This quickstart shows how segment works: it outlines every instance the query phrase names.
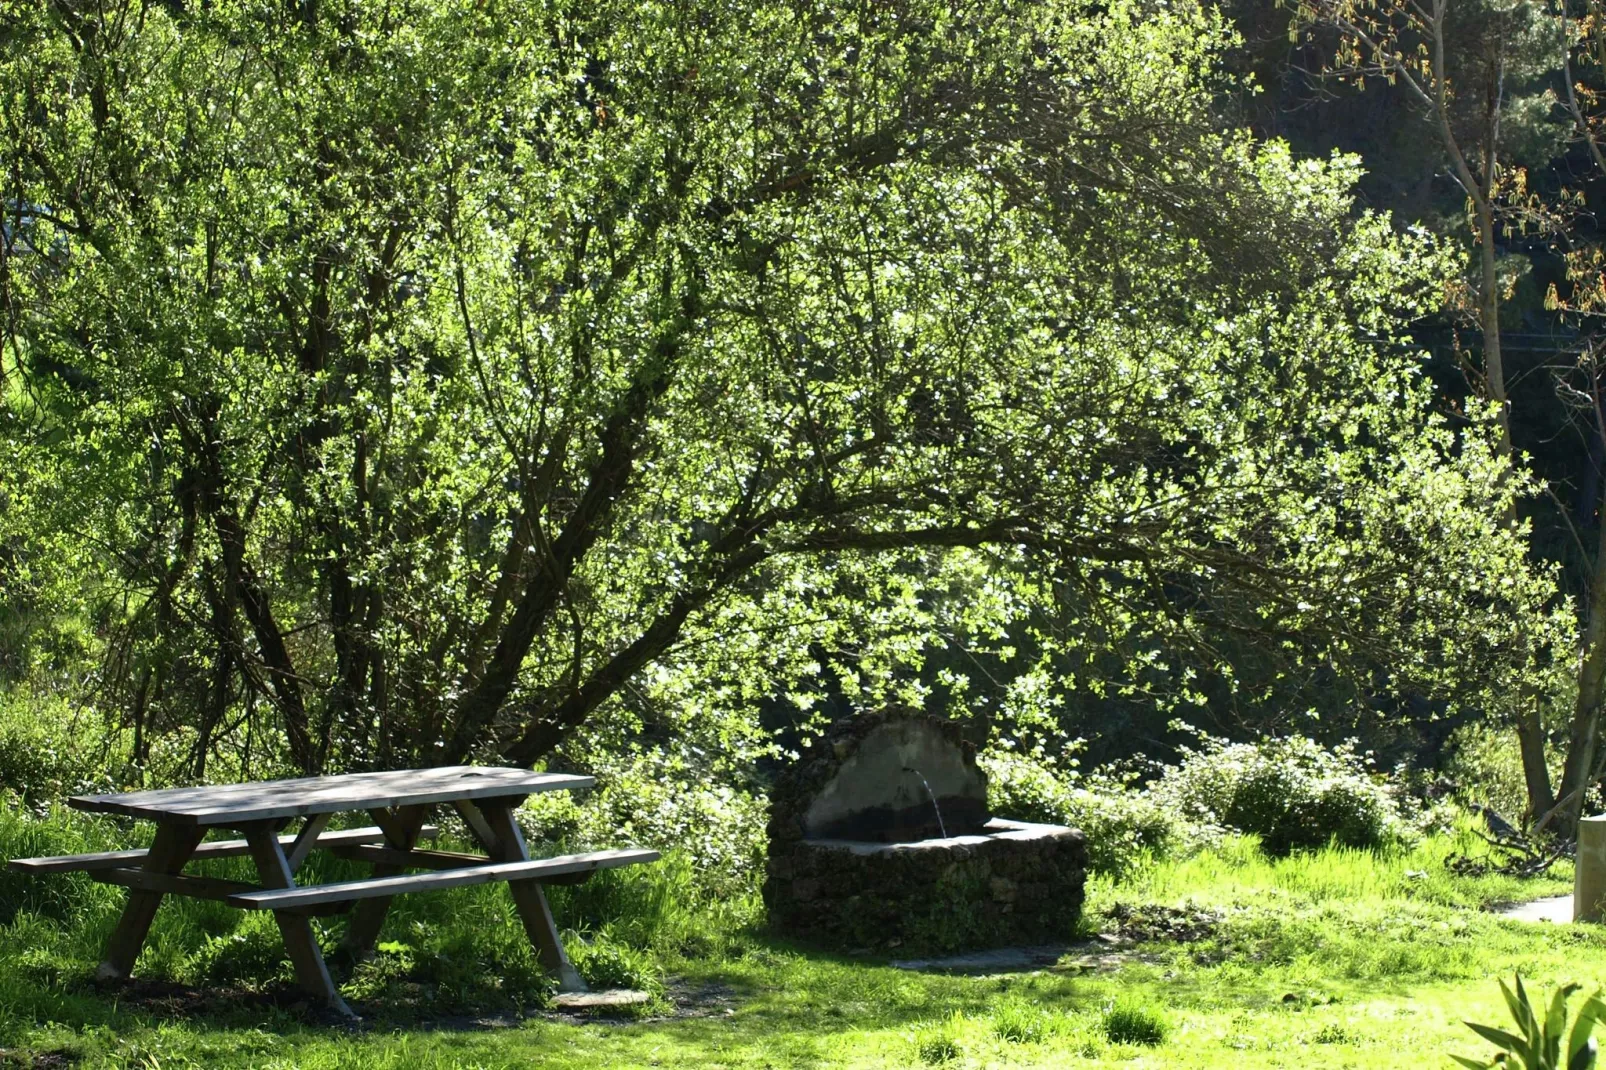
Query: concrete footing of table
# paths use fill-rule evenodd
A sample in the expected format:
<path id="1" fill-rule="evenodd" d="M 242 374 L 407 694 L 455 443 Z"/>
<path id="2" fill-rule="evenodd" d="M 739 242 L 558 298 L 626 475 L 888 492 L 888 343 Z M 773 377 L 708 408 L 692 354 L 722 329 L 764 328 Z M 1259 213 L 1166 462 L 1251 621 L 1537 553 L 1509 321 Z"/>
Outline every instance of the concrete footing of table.
<path id="1" fill-rule="evenodd" d="M 650 994 L 642 991 L 625 989 L 594 992 L 561 992 L 554 996 L 552 1002 L 555 1009 L 571 1011 L 602 1011 L 646 1004 L 651 998 Z"/>

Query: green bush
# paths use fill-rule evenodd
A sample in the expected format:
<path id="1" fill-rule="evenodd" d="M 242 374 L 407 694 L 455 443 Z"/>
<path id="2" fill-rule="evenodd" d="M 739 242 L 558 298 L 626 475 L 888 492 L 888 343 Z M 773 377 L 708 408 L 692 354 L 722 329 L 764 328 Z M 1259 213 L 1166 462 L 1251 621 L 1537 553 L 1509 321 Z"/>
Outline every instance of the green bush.
<path id="1" fill-rule="evenodd" d="M 1450 736 L 1447 748 L 1449 755 L 1443 774 L 1460 788 L 1459 794 L 1465 802 L 1487 805 L 1507 818 L 1519 822 L 1528 809 L 1526 785 L 1518 743 L 1513 730 L 1481 722 L 1461 726 Z M 1549 748 L 1551 783 L 1559 782 L 1561 773 L 1561 748 Z"/>
<path id="2" fill-rule="evenodd" d="M 631 845 L 679 852 L 692 860 L 698 892 L 718 899 L 755 894 L 766 852 L 766 807 L 763 798 L 706 780 L 695 780 L 683 769 L 670 768 L 663 755 L 645 755 L 617 768 L 596 770 L 599 788 L 579 799 L 570 793 L 554 792 L 534 795 L 518 813 L 530 838 L 586 849 Z"/>
<path id="3" fill-rule="evenodd" d="M 188 979 L 211 986 L 228 985 L 258 986 L 272 982 L 289 982 L 293 976 L 280 933 L 272 916 L 266 912 L 244 914 L 232 932 L 209 937 L 190 959 L 184 972 Z"/>
<path id="4" fill-rule="evenodd" d="M 996 750 L 984 753 L 978 760 L 988 777 L 989 804 L 995 814 L 1008 818 L 1068 825 L 1086 833 L 1089 868 L 1098 873 L 1120 874 L 1143 856 L 1165 856 L 1197 842 L 1201 833 L 1170 808 L 1133 785 L 1131 776 L 1101 771 L 1085 775 L 1063 764 L 1057 766 L 1044 760 Z"/>
<path id="5" fill-rule="evenodd" d="M 35 810 L 64 796 L 109 785 L 107 775 L 114 762 L 99 727 L 86 724 L 89 713 L 73 710 L 61 699 L 41 699 L 21 691 L 0 693 L 0 797 L 10 793 Z"/>
<path id="6" fill-rule="evenodd" d="M 1351 742 L 1332 750 L 1301 736 L 1237 744 L 1206 737 L 1202 749 L 1187 752 L 1180 764 L 1169 768 L 1148 793 L 1158 802 L 1198 823 L 1216 825 L 1260 836 L 1263 848 L 1272 855 L 1284 855 L 1296 849 L 1321 847 L 1331 841 L 1354 848 L 1378 848 L 1406 842 L 1412 835 L 1404 798 L 1385 779 L 1374 774 Z"/>
<path id="7" fill-rule="evenodd" d="M 1187 852 L 1214 841 L 1225 831 L 1255 834 L 1272 856 L 1335 842 L 1353 848 L 1378 848 L 1410 841 L 1421 814 L 1404 791 L 1372 771 L 1351 742 L 1331 750 L 1305 737 L 1292 737 L 1237 744 L 1209 737 L 1145 787 L 1138 786 L 1135 772 L 1109 769 L 1082 774 L 1072 761 L 1054 762 L 997 750 L 984 753 L 979 760 L 988 777 L 990 806 L 1001 816 L 1071 825 L 1088 836 L 1089 867 L 1096 872 L 1119 875 L 1143 857 L 1161 857 Z"/>

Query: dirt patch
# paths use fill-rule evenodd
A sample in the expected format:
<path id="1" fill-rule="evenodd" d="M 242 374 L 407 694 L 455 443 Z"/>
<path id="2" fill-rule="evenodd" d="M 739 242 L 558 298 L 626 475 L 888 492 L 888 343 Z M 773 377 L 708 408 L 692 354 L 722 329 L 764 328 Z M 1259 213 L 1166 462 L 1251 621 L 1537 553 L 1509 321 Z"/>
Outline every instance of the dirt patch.
<path id="1" fill-rule="evenodd" d="M 731 986 L 715 982 L 703 982 L 693 983 L 682 980 L 671 981 L 666 990 L 666 1001 L 675 1009 L 670 1017 L 681 1018 L 699 1018 L 726 1017 L 734 1015 L 740 993 Z"/>
<path id="2" fill-rule="evenodd" d="M 290 1014 L 311 1025 L 333 1027 L 349 1030 L 360 1029 L 362 1025 L 312 1000 L 306 992 L 293 984 L 281 983 L 249 988 L 228 985 L 200 988 L 162 979 L 133 978 L 129 980 L 88 982 L 88 989 L 103 998 L 114 999 L 120 1008 L 135 1010 L 160 1019 L 181 1019 L 246 1012 L 265 1013 L 275 1011 Z M 368 1008 L 353 1002 L 352 1008 L 359 1016 L 367 1017 Z"/>
<path id="3" fill-rule="evenodd" d="M 301 989 L 287 983 L 258 989 L 223 987 L 202 989 L 165 980 L 140 978 L 118 982 L 92 983 L 86 987 L 104 998 L 115 999 L 120 1007 L 164 1020 L 189 1019 L 246 1012 L 285 1012 L 311 1024 L 358 1032 L 374 1029 L 391 1029 L 400 1024 L 419 1029 L 468 1032 L 517 1028 L 524 1020 L 537 1019 L 575 1024 L 619 1024 L 733 1016 L 740 994 L 735 988 L 717 982 L 669 981 L 660 997 L 638 1006 L 496 1008 L 445 1015 L 411 1013 L 428 1005 L 427 999 L 409 999 L 405 994 L 373 1002 L 351 1002 L 352 1009 L 362 1017 L 354 1022 L 314 1004 Z M 0 1070 L 27 1067 L 66 1067 L 76 1058 L 67 1053 L 42 1053 L 0 1049 Z"/>
<path id="4" fill-rule="evenodd" d="M 7 1070 L 25 1068 L 29 1070 L 65 1070 L 78 1064 L 81 1056 L 68 1051 L 28 1051 L 0 1049 L 0 1068 Z"/>
<path id="5" fill-rule="evenodd" d="M 1134 943 L 1197 943 L 1213 937 L 1224 919 L 1223 913 L 1203 909 L 1189 904 L 1182 907 L 1172 907 L 1159 904 L 1130 904 L 1116 903 L 1104 913 L 1109 927 L 1104 936 L 1113 935 L 1122 941 Z"/>

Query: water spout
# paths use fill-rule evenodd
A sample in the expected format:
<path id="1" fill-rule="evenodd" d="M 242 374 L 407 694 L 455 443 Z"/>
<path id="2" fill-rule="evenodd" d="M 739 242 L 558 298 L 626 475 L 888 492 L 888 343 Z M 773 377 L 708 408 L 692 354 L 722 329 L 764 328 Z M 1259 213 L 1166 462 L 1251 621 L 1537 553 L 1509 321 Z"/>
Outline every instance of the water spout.
<path id="1" fill-rule="evenodd" d="M 926 779 L 920 771 L 912 767 L 904 767 L 904 772 L 912 773 L 919 778 L 933 806 L 943 840 L 948 838 L 938 802 Z"/>

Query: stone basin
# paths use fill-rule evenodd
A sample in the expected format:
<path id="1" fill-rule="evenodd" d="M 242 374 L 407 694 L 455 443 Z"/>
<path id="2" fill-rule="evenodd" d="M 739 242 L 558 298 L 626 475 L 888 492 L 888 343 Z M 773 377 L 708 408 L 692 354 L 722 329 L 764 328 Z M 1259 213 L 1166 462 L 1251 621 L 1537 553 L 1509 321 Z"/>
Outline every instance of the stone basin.
<path id="1" fill-rule="evenodd" d="M 850 950 L 892 948 L 954 951 L 1071 939 L 1079 920 L 1085 880 L 1085 840 L 1081 832 L 1067 827 L 1012 820 L 985 813 L 985 777 L 950 723 L 907 716 L 855 719 L 812 748 L 812 755 L 780 777 L 771 795 L 770 850 L 763 893 L 773 928 L 817 943 Z M 963 833 L 893 840 L 897 831 L 946 827 L 950 809 Z M 840 829 L 862 830 L 867 836 L 830 835 Z"/>

